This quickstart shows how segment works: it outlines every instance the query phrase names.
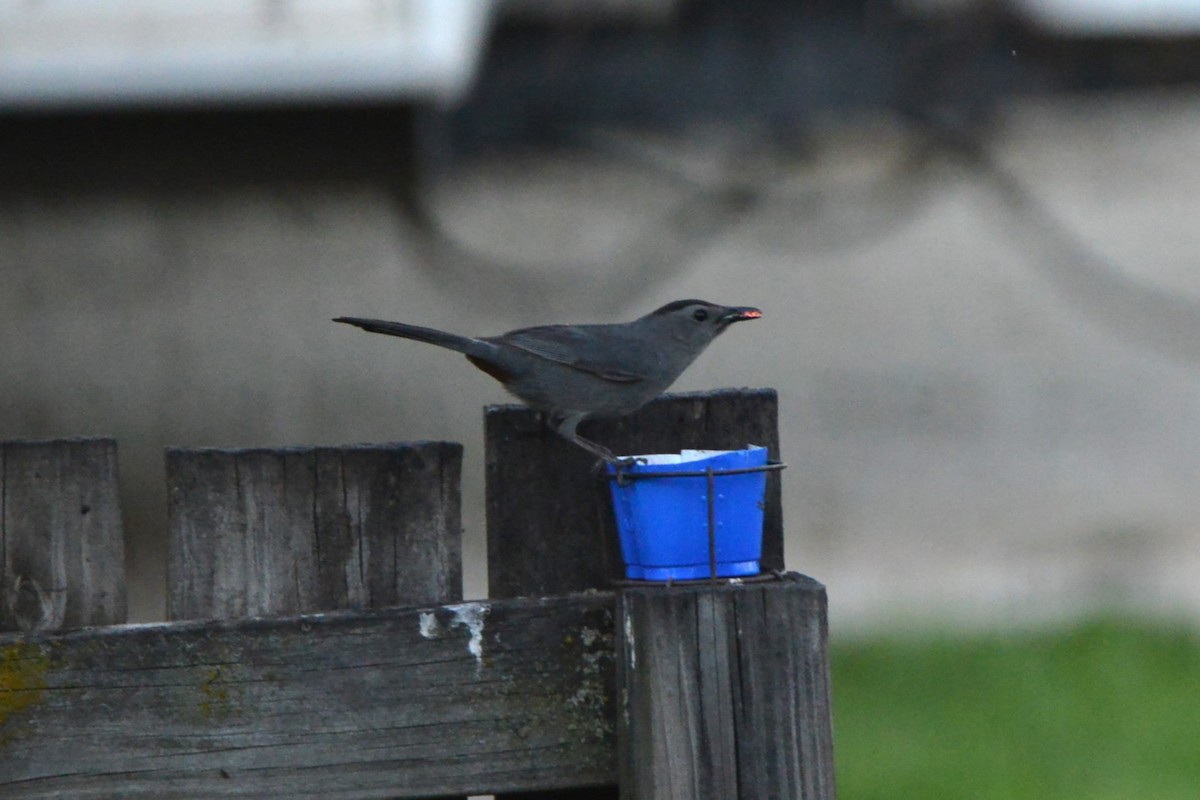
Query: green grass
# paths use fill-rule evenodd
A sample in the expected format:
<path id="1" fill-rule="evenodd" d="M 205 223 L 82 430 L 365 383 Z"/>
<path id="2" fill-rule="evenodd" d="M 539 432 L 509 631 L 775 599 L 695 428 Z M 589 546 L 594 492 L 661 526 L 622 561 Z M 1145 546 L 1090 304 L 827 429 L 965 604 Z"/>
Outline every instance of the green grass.
<path id="1" fill-rule="evenodd" d="M 1103 620 L 1053 632 L 895 636 L 835 643 L 831 653 L 838 794 L 842 800 L 1168 800 L 1200 799 L 1200 639 L 1192 629 L 1142 622 Z"/>

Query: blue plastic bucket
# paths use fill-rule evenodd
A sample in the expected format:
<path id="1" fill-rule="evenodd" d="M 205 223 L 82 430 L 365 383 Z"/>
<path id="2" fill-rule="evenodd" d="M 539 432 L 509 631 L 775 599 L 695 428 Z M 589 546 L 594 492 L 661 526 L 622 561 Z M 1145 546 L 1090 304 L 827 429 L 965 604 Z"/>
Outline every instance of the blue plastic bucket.
<path id="1" fill-rule="evenodd" d="M 642 475 L 667 475 L 680 472 L 704 472 L 764 467 L 767 463 L 767 449 L 758 445 L 735 451 L 683 451 L 678 454 L 638 455 L 639 463 L 621 469 L 625 479 L 618 480 L 616 467 L 609 466 L 611 491 L 627 578 L 651 581 L 702 579 L 712 577 L 710 564 L 708 476 L 638 478 Z M 766 470 L 734 474 L 713 474 L 714 494 L 712 512 L 717 577 L 751 576 L 760 573 Z"/>

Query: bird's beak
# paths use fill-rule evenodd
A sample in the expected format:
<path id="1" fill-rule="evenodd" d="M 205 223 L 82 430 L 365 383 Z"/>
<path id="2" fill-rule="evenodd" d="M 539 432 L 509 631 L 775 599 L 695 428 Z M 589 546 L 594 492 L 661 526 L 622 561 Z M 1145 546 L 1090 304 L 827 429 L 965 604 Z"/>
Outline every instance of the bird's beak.
<path id="1" fill-rule="evenodd" d="M 763 314 L 759 309 L 751 307 L 735 307 L 727 310 L 721 317 L 722 321 L 728 323 L 760 318 Z"/>

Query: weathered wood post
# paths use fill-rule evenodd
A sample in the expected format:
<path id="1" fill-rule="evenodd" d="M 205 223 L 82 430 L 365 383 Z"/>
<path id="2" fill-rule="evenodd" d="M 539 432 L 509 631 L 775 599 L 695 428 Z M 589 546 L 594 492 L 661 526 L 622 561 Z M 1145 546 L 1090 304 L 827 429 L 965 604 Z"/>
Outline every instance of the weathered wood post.
<path id="1" fill-rule="evenodd" d="M 618 683 L 621 706 L 617 716 L 622 797 L 673 800 L 753 800 L 760 798 L 831 800 L 835 798 L 824 586 L 809 578 L 791 573 L 780 580 L 744 583 L 628 588 L 619 592 Z"/>
<path id="2" fill-rule="evenodd" d="M 536 412 L 522 406 L 490 406 L 485 412 L 489 590 L 492 597 L 556 594 L 608 587 L 621 576 L 607 483 L 591 470 L 596 458 L 551 432 Z M 620 453 L 652 453 L 677 451 L 682 448 L 740 449 L 748 444 L 767 446 L 770 459 L 779 459 L 777 396 L 773 389 L 743 389 L 666 395 L 627 417 L 585 423 L 583 433 Z M 783 569 L 783 539 L 779 473 L 768 473 L 764 527 L 763 570 Z"/>
<path id="3" fill-rule="evenodd" d="M 824 589 L 813 580 L 791 574 L 779 580 L 720 585 L 619 588 L 616 627 L 618 674 L 612 708 L 617 758 L 613 774 L 623 798 L 796 798 L 824 800 L 834 798 Z M 489 574 L 492 595 L 502 597 L 607 588 L 620 576 L 607 485 L 591 473 L 592 458 L 547 430 L 536 413 L 522 407 L 492 407 L 486 411 Z M 667 452 L 685 448 L 735 449 L 750 444 L 766 445 L 771 459 L 779 459 L 776 392 L 769 390 L 725 390 L 663 397 L 627 418 L 596 423 L 585 433 L 621 453 Z M 783 568 L 780 474 L 768 473 L 764 533 L 764 570 Z M 595 787 L 587 798 L 616 797 L 617 786 Z M 540 800 L 586 796 L 575 791 L 537 796 Z"/>
<path id="4" fill-rule="evenodd" d="M 235 618 L 357 608 L 448 603 L 461 600 L 461 532 L 459 492 L 462 446 L 448 441 L 380 445 L 231 450 L 209 449 L 170 449 L 166 455 L 168 498 L 168 615 L 170 619 Z"/>
<path id="5" fill-rule="evenodd" d="M 41 631 L 125 622 L 126 598 L 123 537 L 118 492 L 117 447 L 111 438 L 0 442 L 0 630 Z"/>

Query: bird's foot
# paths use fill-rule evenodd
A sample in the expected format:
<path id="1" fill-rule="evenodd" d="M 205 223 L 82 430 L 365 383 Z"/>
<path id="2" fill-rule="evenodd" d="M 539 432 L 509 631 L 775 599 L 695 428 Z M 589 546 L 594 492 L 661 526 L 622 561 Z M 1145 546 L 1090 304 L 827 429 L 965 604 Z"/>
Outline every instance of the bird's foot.
<path id="1" fill-rule="evenodd" d="M 648 463 L 647 459 L 630 456 L 612 456 L 601 458 L 594 462 L 592 469 L 593 474 L 598 475 L 606 475 L 610 466 L 614 468 L 615 472 L 619 479 L 623 476 L 624 472 L 630 469 L 640 463 Z"/>
<path id="2" fill-rule="evenodd" d="M 618 485 L 625 486 L 632 482 L 628 472 L 639 463 L 648 463 L 648 459 L 630 456 L 625 456 L 597 461 L 594 467 L 595 474 L 607 474 L 609 465 L 613 468 Z"/>
<path id="3" fill-rule="evenodd" d="M 643 457 L 627 456 L 615 457 L 611 462 L 616 469 L 628 469 L 640 463 L 645 464 L 649 463 L 647 458 Z"/>

